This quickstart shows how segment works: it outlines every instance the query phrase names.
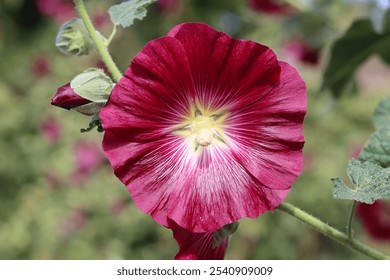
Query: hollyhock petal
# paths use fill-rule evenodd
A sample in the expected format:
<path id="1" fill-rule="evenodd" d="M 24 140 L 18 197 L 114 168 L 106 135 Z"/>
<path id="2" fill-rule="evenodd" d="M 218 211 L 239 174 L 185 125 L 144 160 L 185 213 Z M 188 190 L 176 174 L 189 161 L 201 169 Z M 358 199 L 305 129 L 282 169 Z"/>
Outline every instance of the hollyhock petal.
<path id="1" fill-rule="evenodd" d="M 390 240 L 390 206 L 383 201 L 377 201 L 372 204 L 358 203 L 356 210 L 357 217 L 359 218 L 362 224 L 364 229 L 371 238 L 378 240 Z"/>
<path id="2" fill-rule="evenodd" d="M 175 257 L 176 260 L 220 260 L 224 259 L 225 252 L 228 246 L 228 238 L 221 242 L 219 246 L 213 249 L 213 244 L 214 232 L 198 233 L 194 233 L 183 228 L 179 226 L 173 221 L 169 219 L 169 228 L 172 229 L 174 238 L 176 239 L 180 248 L 179 251 Z"/>
<path id="3" fill-rule="evenodd" d="M 273 86 L 279 82 L 280 69 L 275 53 L 267 47 L 257 43 L 250 41 L 235 39 L 222 32 L 217 32 L 208 25 L 200 23 L 184 23 L 173 28 L 168 34 L 178 40 L 184 48 L 189 61 L 196 92 L 200 103 L 207 104 L 212 108 L 221 108 L 224 110 L 234 110 L 261 97 L 260 93 L 266 94 Z"/>
<path id="4" fill-rule="evenodd" d="M 306 110 L 306 89 L 303 81 L 294 68 L 283 62 L 278 62 L 281 66 L 281 71 L 280 80 L 289 82 L 281 83 L 265 96 L 258 102 L 239 111 L 230 117 L 227 121 L 226 134 L 230 137 L 235 155 L 235 159 L 239 162 L 255 177 L 269 188 L 280 189 L 290 188 L 295 179 L 302 171 L 302 150 L 304 143 L 304 139 L 302 133 L 302 124 Z"/>
<path id="5" fill-rule="evenodd" d="M 79 106 L 91 103 L 91 101 L 83 98 L 76 94 L 70 86 L 70 82 L 57 89 L 57 92 L 52 99 L 51 102 L 52 105 L 63 108 L 69 110 Z"/>
<path id="6" fill-rule="evenodd" d="M 274 53 L 267 47 L 254 42 L 234 39 L 202 23 L 186 23 L 174 27 L 167 36 L 148 43 L 135 58 L 123 77 L 114 88 L 106 105 L 99 113 L 105 133 L 103 148 L 117 176 L 127 187 L 136 205 L 143 211 L 150 214 L 156 222 L 168 227 L 169 219 L 173 220 L 177 225 L 192 232 L 213 232 L 244 217 L 255 217 L 278 206 L 286 197 L 292 184 L 302 170 L 302 149 L 303 145 L 302 124 L 306 109 L 306 96 L 304 82 L 292 67 L 278 61 Z"/>
<path id="7" fill-rule="evenodd" d="M 186 54 L 180 43 L 172 38 L 166 37 L 151 41 L 144 48 L 134 59 L 130 68 L 128 68 L 124 76 L 113 90 L 111 94 L 110 101 L 106 106 L 107 110 L 102 110 L 100 115 L 104 119 L 112 119 L 115 121 L 102 123 L 105 130 L 109 130 L 113 129 L 123 137 L 135 141 L 157 139 L 172 131 L 172 123 L 180 123 L 182 120 L 182 116 L 189 113 L 190 102 L 194 100 L 194 88 Z M 122 114 L 123 109 L 129 112 L 126 115 Z M 126 94 L 133 91 L 132 95 Z"/>

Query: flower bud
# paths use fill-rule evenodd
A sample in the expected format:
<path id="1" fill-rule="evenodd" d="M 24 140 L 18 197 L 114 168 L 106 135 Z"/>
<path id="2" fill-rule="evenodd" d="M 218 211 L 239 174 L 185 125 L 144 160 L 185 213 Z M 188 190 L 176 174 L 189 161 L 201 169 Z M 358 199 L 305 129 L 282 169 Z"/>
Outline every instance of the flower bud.
<path id="1" fill-rule="evenodd" d="M 76 107 L 91 103 L 91 101 L 81 97 L 74 92 L 69 83 L 66 84 L 57 89 L 57 92 L 52 99 L 51 102 L 52 105 L 60 107 L 68 110 L 76 108 Z"/>
<path id="2" fill-rule="evenodd" d="M 64 23 L 60 28 L 56 38 L 55 44 L 58 49 L 62 52 L 66 54 L 70 54 L 79 56 L 82 55 L 87 55 L 90 51 L 94 49 L 94 44 L 89 36 L 85 26 L 83 22 L 80 18 L 75 18 L 71 20 Z"/>

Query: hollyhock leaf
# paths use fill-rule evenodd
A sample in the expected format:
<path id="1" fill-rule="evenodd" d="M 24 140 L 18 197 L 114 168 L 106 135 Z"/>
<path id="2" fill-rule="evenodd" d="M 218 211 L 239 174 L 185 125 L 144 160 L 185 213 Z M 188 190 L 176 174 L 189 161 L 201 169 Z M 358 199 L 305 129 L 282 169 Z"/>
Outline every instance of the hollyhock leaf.
<path id="1" fill-rule="evenodd" d="M 322 89 L 327 90 L 329 89 L 334 97 L 340 97 L 347 86 L 351 81 L 357 68 L 369 57 L 372 55 L 377 54 L 381 56 L 388 56 L 388 51 L 390 48 L 390 32 L 386 32 L 381 34 L 376 33 L 370 20 L 366 19 L 361 19 L 353 22 L 351 26 L 342 37 L 335 41 L 331 49 L 329 61 L 324 71 L 323 76 Z"/>
<path id="2" fill-rule="evenodd" d="M 388 128 L 390 129 L 390 97 L 386 99 L 381 101 L 377 107 L 376 108 L 374 114 L 374 122 L 375 126 L 377 129 Z"/>
<path id="3" fill-rule="evenodd" d="M 70 85 L 73 90 L 80 96 L 91 101 L 99 103 L 104 103 L 107 101 L 114 84 L 109 77 L 105 74 L 103 70 L 95 68 L 91 68 L 78 75 L 71 81 Z"/>
<path id="4" fill-rule="evenodd" d="M 359 159 L 363 161 L 368 161 L 376 163 L 385 168 L 390 167 L 390 127 L 388 128 L 384 128 L 379 130 L 372 134 L 363 149 L 363 150 L 359 156 Z"/>
<path id="5" fill-rule="evenodd" d="M 158 0 L 130 0 L 119 4 L 111 6 L 108 12 L 110 16 L 112 22 L 116 25 L 120 25 L 124 28 L 128 27 L 132 25 L 135 19 L 142 20 L 146 16 L 147 12 L 145 6 L 157 1 Z"/>
<path id="6" fill-rule="evenodd" d="M 376 164 L 367 161 L 363 163 L 357 160 L 352 159 L 348 164 L 347 173 L 351 181 L 354 185 L 354 189 L 347 187 L 347 186 L 340 177 L 331 178 L 334 185 L 333 194 L 334 198 L 339 199 L 348 199 L 371 204 L 376 200 L 387 197 L 390 193 L 390 168 L 383 168 Z"/>
<path id="7" fill-rule="evenodd" d="M 294 68 L 285 63 L 278 61 L 274 52 L 266 46 L 250 41 L 235 39 L 202 23 L 185 23 L 175 27 L 164 37 L 149 42 L 136 56 L 123 77 L 114 88 L 106 105 L 99 113 L 104 130 L 103 148 L 117 176 L 127 187 L 136 205 L 143 211 L 151 215 L 156 222 L 168 227 L 168 221 L 172 220 L 187 231 L 198 233 L 213 232 L 244 217 L 256 217 L 278 206 L 286 197 L 292 185 L 302 169 L 302 151 L 304 140 L 302 133 L 302 124 L 306 110 L 306 96 L 305 83 Z"/>

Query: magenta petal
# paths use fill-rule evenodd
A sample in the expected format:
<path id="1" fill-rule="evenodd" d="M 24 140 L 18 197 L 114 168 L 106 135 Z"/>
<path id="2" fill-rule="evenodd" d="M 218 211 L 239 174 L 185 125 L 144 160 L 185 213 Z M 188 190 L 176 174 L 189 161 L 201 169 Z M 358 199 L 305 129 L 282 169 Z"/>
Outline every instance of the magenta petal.
<path id="1" fill-rule="evenodd" d="M 176 260 L 220 260 L 224 259 L 225 252 L 227 248 L 228 244 L 228 237 L 217 247 L 213 249 L 213 238 L 214 232 L 196 233 L 191 232 L 179 226 L 173 221 L 169 220 L 168 224 L 170 229 L 172 229 L 174 237 L 178 243 L 179 247 L 179 251 L 175 257 Z"/>
<path id="2" fill-rule="evenodd" d="M 231 38 L 226 34 L 215 30 L 206 24 L 198 23 L 184 23 L 173 28 L 168 35 L 177 39 L 182 45 L 186 52 L 189 62 L 194 82 L 197 95 L 200 103 L 207 104 L 213 108 L 220 108 L 228 110 L 233 110 L 251 102 L 255 99 L 261 98 L 261 93 L 265 94 L 272 89 L 273 86 L 279 82 L 280 69 L 275 54 L 270 48 L 252 41 L 248 41 Z"/>
<path id="3" fill-rule="evenodd" d="M 304 139 L 302 133 L 302 124 L 306 111 L 306 91 L 305 84 L 294 68 L 283 62 L 278 62 L 282 66 L 280 77 L 282 83 L 275 87 L 258 102 L 244 108 L 231 116 L 228 120 L 226 132 L 232 141 L 234 157 L 246 170 L 269 188 L 278 189 L 285 189 L 290 188 L 295 179 L 301 173 L 303 160 L 302 155 L 302 150 L 304 143 Z"/>
<path id="4" fill-rule="evenodd" d="M 52 105 L 63 108 L 69 110 L 79 106 L 91 103 L 91 101 L 83 98 L 76 94 L 70 86 L 70 82 L 66 84 L 57 89 L 57 92 L 52 99 L 51 102 Z"/>

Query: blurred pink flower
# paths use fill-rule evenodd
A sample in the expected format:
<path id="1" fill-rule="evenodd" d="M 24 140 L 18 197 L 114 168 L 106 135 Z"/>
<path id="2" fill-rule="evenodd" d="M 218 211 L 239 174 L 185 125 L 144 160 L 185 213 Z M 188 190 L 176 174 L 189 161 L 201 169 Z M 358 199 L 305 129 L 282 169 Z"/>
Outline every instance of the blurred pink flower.
<path id="1" fill-rule="evenodd" d="M 72 210 L 71 211 L 68 217 L 65 218 L 59 225 L 59 231 L 61 236 L 67 237 L 74 232 L 83 229 L 87 220 L 88 215 L 88 211 L 86 208 L 80 207 Z"/>
<path id="2" fill-rule="evenodd" d="M 252 9 L 260 12 L 269 14 L 274 15 L 278 15 L 282 16 L 292 14 L 294 11 L 293 7 L 289 5 L 289 4 L 282 1 L 274 0 L 248 0 L 248 4 Z"/>
<path id="3" fill-rule="evenodd" d="M 129 203 L 129 199 L 118 199 L 111 204 L 110 209 L 112 214 L 116 215 L 120 215 L 126 208 Z"/>
<path id="4" fill-rule="evenodd" d="M 32 60 L 31 70 L 33 74 L 36 78 L 43 78 L 47 76 L 51 73 L 51 68 L 48 60 L 46 57 L 40 56 L 42 57 L 38 57 Z"/>
<path id="5" fill-rule="evenodd" d="M 41 124 L 41 135 L 49 142 L 54 144 L 59 142 L 62 136 L 61 129 L 56 118 L 53 116 L 48 116 Z"/>
<path id="6" fill-rule="evenodd" d="M 384 200 L 378 200 L 372 204 L 358 203 L 356 210 L 356 214 L 362 224 L 363 228 L 368 235 L 372 238 L 378 240 L 390 240 L 390 205 Z"/>
<path id="7" fill-rule="evenodd" d="M 60 24 L 76 16 L 76 14 L 72 0 L 35 0 L 39 11 L 44 15 L 50 17 Z"/>
<path id="8" fill-rule="evenodd" d="M 319 63 L 320 57 L 320 50 L 321 49 L 310 46 L 307 42 L 301 40 L 295 39 L 286 43 L 283 48 L 284 56 L 285 56 L 287 61 L 294 63 L 298 62 L 310 65 L 316 65 Z"/>
<path id="9" fill-rule="evenodd" d="M 78 184 L 82 184 L 86 182 L 89 178 L 92 172 L 102 165 L 104 158 L 99 144 L 95 142 L 88 142 L 81 140 L 75 143 L 74 151 L 75 161 L 75 169 L 72 174 L 72 179 L 73 183 Z"/>
<path id="10" fill-rule="evenodd" d="M 104 12 L 99 12 L 101 13 L 97 13 L 92 16 L 92 21 L 94 25 L 94 27 L 99 28 L 100 28 L 107 24 L 111 22 L 109 17 L 108 13 Z"/>

